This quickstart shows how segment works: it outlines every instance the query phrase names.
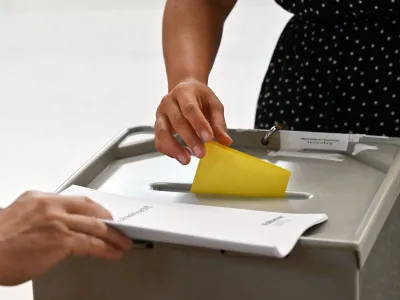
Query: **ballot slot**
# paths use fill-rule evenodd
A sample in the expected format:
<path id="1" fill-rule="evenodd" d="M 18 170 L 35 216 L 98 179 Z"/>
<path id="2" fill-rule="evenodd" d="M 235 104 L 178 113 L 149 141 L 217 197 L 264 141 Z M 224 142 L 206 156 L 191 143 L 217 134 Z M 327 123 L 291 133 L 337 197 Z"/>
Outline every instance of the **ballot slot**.
<path id="1" fill-rule="evenodd" d="M 191 187 L 192 185 L 188 183 L 178 183 L 160 182 L 157 182 L 150 184 L 150 189 L 156 191 L 165 192 L 186 193 L 190 193 Z M 290 200 L 308 200 L 313 198 L 313 195 L 309 193 L 305 192 L 289 191 L 287 191 L 285 195 L 285 199 Z M 214 196 L 210 194 L 205 196 Z M 266 198 L 264 199 L 268 199 L 270 198 Z M 234 197 L 237 198 L 239 197 Z"/>

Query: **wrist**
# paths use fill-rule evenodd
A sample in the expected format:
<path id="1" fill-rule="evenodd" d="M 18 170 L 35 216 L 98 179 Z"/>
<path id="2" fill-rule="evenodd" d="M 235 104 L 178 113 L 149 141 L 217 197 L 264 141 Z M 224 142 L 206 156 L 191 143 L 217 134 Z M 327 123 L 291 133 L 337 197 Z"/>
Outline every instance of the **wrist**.
<path id="1" fill-rule="evenodd" d="M 208 78 L 202 78 L 194 76 L 187 76 L 189 77 L 185 77 L 181 78 L 178 80 L 169 81 L 168 86 L 168 90 L 169 92 L 179 85 L 192 82 L 196 83 L 200 83 L 206 85 L 208 85 Z"/>

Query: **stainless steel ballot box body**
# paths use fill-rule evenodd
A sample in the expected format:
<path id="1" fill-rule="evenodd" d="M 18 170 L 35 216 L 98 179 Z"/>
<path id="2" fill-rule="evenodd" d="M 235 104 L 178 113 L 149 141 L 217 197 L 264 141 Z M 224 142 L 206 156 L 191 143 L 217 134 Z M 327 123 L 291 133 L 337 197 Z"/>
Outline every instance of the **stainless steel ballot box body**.
<path id="1" fill-rule="evenodd" d="M 268 132 L 257 130 L 229 130 L 234 142 L 232 147 L 272 162 L 292 171 L 286 199 L 226 199 L 222 197 L 198 196 L 188 193 L 197 167 L 195 162 L 187 166 L 181 166 L 174 160 L 157 153 L 154 146 L 151 127 L 138 127 L 125 130 L 108 144 L 60 187 L 58 193 L 73 184 L 118 194 L 149 199 L 261 210 L 302 213 L 327 213 L 329 220 L 305 233 L 289 256 L 285 260 L 217 250 L 143 241 L 136 241 L 135 247 L 121 261 L 113 262 L 89 258 L 70 258 L 41 278 L 33 282 L 35 300 L 82 300 L 86 299 L 107 300 L 116 299 L 161 300 L 305 300 L 313 299 L 336 300 L 355 300 L 400 299 L 400 205 L 398 200 L 400 185 L 400 139 L 363 136 L 357 141 L 350 142 L 347 151 L 326 152 L 322 151 L 292 153 L 268 152 L 279 149 L 281 132 L 277 131 L 269 137 L 269 143 L 265 147 L 261 141 Z"/>

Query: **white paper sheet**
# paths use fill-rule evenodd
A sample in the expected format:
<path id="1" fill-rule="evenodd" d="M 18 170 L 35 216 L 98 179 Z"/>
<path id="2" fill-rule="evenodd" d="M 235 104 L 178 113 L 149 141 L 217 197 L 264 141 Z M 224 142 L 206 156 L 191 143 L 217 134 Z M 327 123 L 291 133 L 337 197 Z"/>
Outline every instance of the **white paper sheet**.
<path id="1" fill-rule="evenodd" d="M 114 221 L 103 221 L 134 239 L 156 242 L 160 242 L 238 252 L 282 258 L 286 257 L 292 250 L 304 231 L 311 227 L 327 220 L 327 214 L 288 214 L 198 205 L 178 203 L 167 203 L 159 201 L 142 201 L 138 199 L 111 194 L 77 186 L 72 186 L 61 193 L 65 195 L 86 195 L 109 210 L 114 217 Z"/>
<path id="2" fill-rule="evenodd" d="M 347 151 L 348 146 L 350 137 L 348 134 L 327 133 L 307 132 L 281 131 L 280 134 L 280 150 L 320 150 L 343 151 Z M 355 138 L 353 135 L 352 140 Z"/>

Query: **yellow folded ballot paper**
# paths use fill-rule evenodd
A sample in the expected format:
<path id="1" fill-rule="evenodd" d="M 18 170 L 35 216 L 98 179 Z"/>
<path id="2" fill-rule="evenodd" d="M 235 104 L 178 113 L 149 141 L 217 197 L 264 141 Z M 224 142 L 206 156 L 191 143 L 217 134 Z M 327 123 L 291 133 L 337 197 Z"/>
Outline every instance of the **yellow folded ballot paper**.
<path id="1" fill-rule="evenodd" d="M 205 144 L 206 150 L 206 155 L 200 160 L 191 189 L 192 193 L 200 194 L 219 195 L 246 197 L 267 197 L 282 198 L 284 197 L 291 173 L 287 170 L 247 154 L 214 142 L 209 142 Z"/>

